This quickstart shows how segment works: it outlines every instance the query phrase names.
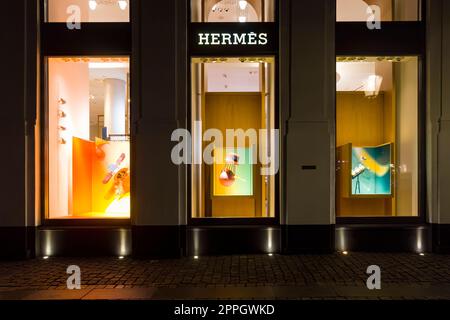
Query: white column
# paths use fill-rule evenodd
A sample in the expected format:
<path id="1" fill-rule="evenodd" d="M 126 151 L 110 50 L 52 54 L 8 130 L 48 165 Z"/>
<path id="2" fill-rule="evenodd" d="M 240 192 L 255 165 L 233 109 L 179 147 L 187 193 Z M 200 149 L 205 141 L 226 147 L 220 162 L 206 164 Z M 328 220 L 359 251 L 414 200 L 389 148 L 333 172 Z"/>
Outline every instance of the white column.
<path id="1" fill-rule="evenodd" d="M 104 125 L 107 129 L 108 135 L 115 134 L 126 134 L 126 82 L 122 80 L 118 79 L 105 79 L 104 82 L 105 88 L 104 111 Z"/>

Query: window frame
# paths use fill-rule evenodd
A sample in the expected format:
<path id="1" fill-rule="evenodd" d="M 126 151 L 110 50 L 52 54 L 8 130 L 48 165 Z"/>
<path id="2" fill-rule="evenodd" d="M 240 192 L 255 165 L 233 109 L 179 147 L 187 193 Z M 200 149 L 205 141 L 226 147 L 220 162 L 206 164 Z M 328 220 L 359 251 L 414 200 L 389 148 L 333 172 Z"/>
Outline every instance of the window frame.
<path id="1" fill-rule="evenodd" d="M 418 58 L 418 121 L 417 125 L 418 135 L 418 216 L 369 217 L 336 217 L 336 224 L 341 225 L 371 224 L 416 225 L 426 223 L 427 202 L 426 193 L 426 104 L 426 16 L 424 0 L 422 2 L 421 20 L 409 22 L 381 22 L 382 26 L 380 30 L 369 30 L 364 22 L 336 22 L 336 58 L 340 56 L 362 56 L 366 57 L 387 56 L 413 56 Z M 336 190 L 333 197 L 337 197 Z M 335 86 L 335 98 L 337 92 Z"/>
<path id="2" fill-rule="evenodd" d="M 189 164 L 185 166 L 186 170 L 186 204 L 187 226 L 234 226 L 238 225 L 247 226 L 279 226 L 281 222 L 281 214 L 280 210 L 282 206 L 280 204 L 281 198 L 280 193 L 281 187 L 281 175 L 284 157 L 282 156 L 283 144 L 283 138 L 280 134 L 279 142 L 280 162 L 280 169 L 277 173 L 274 180 L 275 186 L 274 204 L 275 208 L 274 217 L 258 218 L 259 217 L 249 218 L 219 218 L 213 218 L 209 217 L 203 218 L 192 217 L 192 166 Z M 222 56 L 227 57 L 245 57 L 250 56 L 273 57 L 274 61 L 275 75 L 275 103 L 274 107 L 275 117 L 275 129 L 280 130 L 281 109 L 280 102 L 280 65 L 279 61 L 280 55 L 280 41 L 278 36 L 276 39 L 276 50 L 270 54 L 267 52 L 244 52 L 240 54 L 232 53 L 225 50 Z M 203 54 L 194 53 L 188 46 L 187 55 L 188 62 L 187 86 L 189 95 L 191 94 L 192 86 L 192 78 L 191 59 L 196 57 L 215 58 L 221 55 L 217 53 L 206 52 Z M 192 25 L 198 24 L 217 25 L 225 24 L 222 22 L 191 22 L 192 15 L 191 4 L 191 0 L 187 0 L 188 4 L 186 27 L 188 38 L 193 36 Z M 280 28 L 279 17 L 279 0 L 274 0 L 274 22 L 255 22 L 249 24 L 269 24 L 274 25 L 278 33 Z M 192 102 L 189 97 L 187 105 L 187 115 L 188 124 L 187 128 L 192 132 Z M 238 26 L 246 23 L 238 23 L 226 23 L 230 25 L 234 24 Z"/>
<path id="3" fill-rule="evenodd" d="M 49 77 L 48 70 L 48 58 L 57 57 L 78 57 L 82 56 L 99 57 L 103 56 L 112 57 L 128 57 L 130 62 L 130 74 L 134 71 L 133 67 L 131 23 L 131 15 L 134 1 L 130 1 L 130 22 L 104 22 L 83 22 L 80 30 L 68 30 L 65 23 L 46 22 L 46 0 L 40 0 L 39 7 L 39 35 L 40 51 L 39 58 L 40 70 L 38 76 L 39 81 L 40 107 L 38 114 L 41 123 L 40 132 L 40 143 L 39 147 L 40 153 L 39 163 L 40 169 L 40 190 L 39 194 L 40 202 L 40 217 L 42 226 L 69 226 L 73 227 L 92 226 L 127 226 L 131 225 L 133 213 L 131 208 L 129 218 L 89 218 L 85 219 L 75 218 L 49 218 L 49 188 L 48 175 L 49 171 L 48 138 L 48 81 Z M 134 165 L 134 135 L 133 124 L 134 112 L 133 105 L 131 102 L 130 111 L 130 156 L 131 180 L 134 179 L 133 169 Z M 133 84 L 130 82 L 130 97 L 133 96 Z M 131 203 L 134 198 L 131 194 Z M 133 189 L 133 182 L 130 187 Z"/>

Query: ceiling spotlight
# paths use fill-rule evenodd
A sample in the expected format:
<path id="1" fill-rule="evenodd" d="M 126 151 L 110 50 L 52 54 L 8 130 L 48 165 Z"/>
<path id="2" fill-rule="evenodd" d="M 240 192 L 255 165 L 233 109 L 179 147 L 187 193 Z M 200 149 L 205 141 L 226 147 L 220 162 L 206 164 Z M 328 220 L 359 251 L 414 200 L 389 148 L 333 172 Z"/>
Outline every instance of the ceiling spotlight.
<path id="1" fill-rule="evenodd" d="M 119 6 L 121 10 L 126 10 L 126 9 L 128 5 L 127 1 L 125 0 L 119 0 L 118 3 Z"/>
<path id="2" fill-rule="evenodd" d="M 239 2 L 239 6 L 241 10 L 245 10 L 247 6 L 247 4 L 248 4 L 246 0 L 240 0 Z"/>
<path id="3" fill-rule="evenodd" d="M 92 11 L 96 10 L 97 6 L 97 4 L 96 0 L 89 0 L 89 7 Z"/>
<path id="4" fill-rule="evenodd" d="M 244 23 L 245 23 L 247 18 L 244 16 L 239 16 L 238 20 L 239 18 L 239 22 Z"/>

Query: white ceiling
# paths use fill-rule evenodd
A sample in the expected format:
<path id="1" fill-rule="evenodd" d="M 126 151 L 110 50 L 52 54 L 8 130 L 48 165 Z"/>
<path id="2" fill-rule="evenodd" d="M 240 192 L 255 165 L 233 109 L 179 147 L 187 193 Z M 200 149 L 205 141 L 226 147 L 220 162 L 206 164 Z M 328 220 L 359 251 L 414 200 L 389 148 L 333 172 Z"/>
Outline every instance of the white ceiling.
<path id="1" fill-rule="evenodd" d="M 259 63 L 239 63 L 205 63 L 205 69 L 207 88 L 208 92 L 260 92 L 260 76 Z"/>

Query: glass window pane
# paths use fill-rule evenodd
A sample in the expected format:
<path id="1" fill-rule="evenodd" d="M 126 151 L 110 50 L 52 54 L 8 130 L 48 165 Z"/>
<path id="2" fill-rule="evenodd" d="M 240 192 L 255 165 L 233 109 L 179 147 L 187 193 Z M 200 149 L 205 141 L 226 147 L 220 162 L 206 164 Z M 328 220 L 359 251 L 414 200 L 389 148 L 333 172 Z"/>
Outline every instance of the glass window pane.
<path id="1" fill-rule="evenodd" d="M 47 0 L 46 5 L 46 22 L 63 22 L 72 21 L 78 16 L 81 22 L 129 22 L 129 0 Z"/>
<path id="2" fill-rule="evenodd" d="M 48 192 L 48 218 L 128 218 L 130 214 L 130 139 L 129 58 L 110 58 L 65 57 L 63 58 L 48 58 L 47 106 Z"/>
<path id="3" fill-rule="evenodd" d="M 276 158 L 277 150 L 275 127 L 275 103 L 274 58 L 194 58 L 192 62 L 192 109 L 193 155 L 194 163 L 192 167 L 192 218 L 266 218 L 275 216 L 275 175 L 278 170 Z"/>
<path id="4" fill-rule="evenodd" d="M 362 22 L 371 21 L 417 21 L 421 20 L 421 0 L 336 0 L 336 11 L 337 15 L 336 20 L 339 22 L 345 22 L 358 21 Z"/>
<path id="5" fill-rule="evenodd" d="M 388 57 L 370 58 L 340 57 L 337 62 L 336 135 L 337 154 L 336 209 L 337 217 L 374 216 L 418 216 L 418 148 L 419 144 L 418 133 L 418 59 L 414 57 Z"/>
<path id="6" fill-rule="evenodd" d="M 275 0 L 191 0 L 191 21 L 194 22 L 271 22 L 275 21 Z"/>

